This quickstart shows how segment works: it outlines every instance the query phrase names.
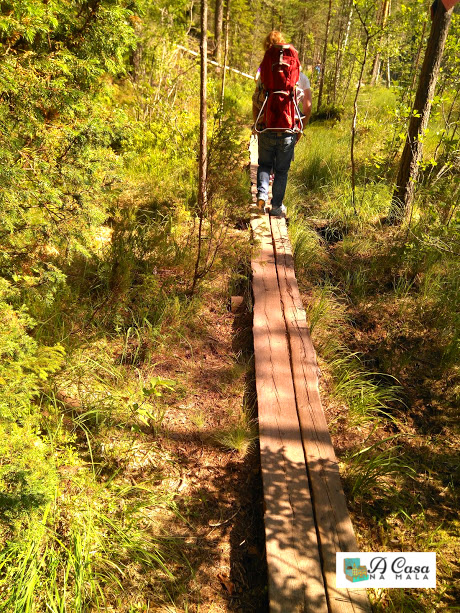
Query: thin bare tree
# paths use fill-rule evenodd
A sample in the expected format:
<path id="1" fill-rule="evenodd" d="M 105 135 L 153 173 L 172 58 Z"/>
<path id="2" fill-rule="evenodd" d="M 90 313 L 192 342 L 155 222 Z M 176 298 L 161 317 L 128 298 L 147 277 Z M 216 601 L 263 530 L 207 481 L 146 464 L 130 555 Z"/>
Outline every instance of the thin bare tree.
<path id="1" fill-rule="evenodd" d="M 354 152 L 354 147 L 355 143 L 358 112 L 358 100 L 364 74 L 368 53 L 370 43 L 373 38 L 381 33 L 382 29 L 373 29 L 369 15 L 372 9 L 372 4 L 368 4 L 367 8 L 359 9 L 358 5 L 354 6 L 365 35 L 364 46 L 360 72 L 353 105 L 353 112 L 350 153 L 351 161 L 351 176 L 352 198 L 352 204 L 354 212 L 357 216 L 356 199 L 356 168 Z"/>
<path id="2" fill-rule="evenodd" d="M 321 72 L 319 85 L 317 105 L 317 110 L 319 110 L 322 102 L 322 98 L 324 85 L 325 76 L 327 59 L 327 49 L 328 45 L 329 33 L 332 11 L 332 0 L 329 0 L 328 7 L 328 11 L 326 24 L 325 37 L 322 55 L 321 62 Z"/>
<path id="3" fill-rule="evenodd" d="M 337 100 L 337 90 L 339 85 L 341 74 L 343 59 L 348 43 L 349 33 L 351 25 L 353 10 L 353 0 L 348 0 L 348 2 L 342 6 L 342 12 L 339 23 L 338 40 L 335 61 L 335 67 L 333 81 L 332 101 L 335 104 Z"/>
<path id="4" fill-rule="evenodd" d="M 373 86 L 377 83 L 380 75 L 381 65 L 381 53 L 380 48 L 382 41 L 381 37 L 378 43 L 378 47 L 374 58 L 370 85 Z M 383 30 L 385 27 L 388 19 L 390 8 L 390 0 L 383 0 L 378 13 L 377 18 L 377 23 L 379 27 Z"/>
<path id="5" fill-rule="evenodd" d="M 224 31 L 224 56 L 222 77 L 221 88 L 221 112 L 223 112 L 225 93 L 226 76 L 227 68 L 228 57 L 229 37 L 229 20 L 230 4 L 231 0 L 227 0 L 225 8 L 225 16 L 223 29 Z"/>
<path id="6" fill-rule="evenodd" d="M 207 15 L 208 11 L 207 0 L 201 0 L 201 27 L 200 50 L 201 67 L 200 78 L 200 137 L 199 160 L 199 181 L 198 204 L 199 225 L 198 228 L 198 242 L 194 273 L 191 290 L 191 294 L 194 295 L 199 277 L 199 272 L 203 242 L 203 225 L 207 202 L 207 20 Z"/>
<path id="7" fill-rule="evenodd" d="M 452 16 L 453 8 L 446 10 L 443 3 L 438 0 L 433 6 L 431 29 L 422 66 L 412 114 L 410 120 L 404 149 L 401 157 L 397 179 L 389 214 L 389 222 L 396 224 L 400 223 L 410 215 L 423 151 L 423 136 L 428 124 L 442 57 Z"/>
<path id="8" fill-rule="evenodd" d="M 223 18 L 224 0 L 216 0 L 215 5 L 214 33 L 214 57 L 215 61 L 219 64 L 221 63 L 222 51 L 222 38 Z"/>

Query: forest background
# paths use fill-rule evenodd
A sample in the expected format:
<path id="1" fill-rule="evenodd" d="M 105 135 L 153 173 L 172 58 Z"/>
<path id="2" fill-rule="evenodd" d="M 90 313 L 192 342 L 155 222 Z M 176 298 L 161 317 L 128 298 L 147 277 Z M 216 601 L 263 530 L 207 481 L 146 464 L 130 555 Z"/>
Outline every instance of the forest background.
<path id="1" fill-rule="evenodd" d="M 207 595 L 197 565 L 201 540 L 194 536 L 199 514 L 206 514 L 208 496 L 184 484 L 184 432 L 192 433 L 193 452 L 222 453 L 239 469 L 254 460 L 256 401 L 251 387 L 249 193 L 247 162 L 253 81 L 243 76 L 209 67 L 206 200 L 199 196 L 200 70 L 197 58 L 183 49 L 199 52 L 201 5 L 193 0 L 17 0 L 0 2 L 0 593 L 0 611 L 160 611 L 265 610 L 264 584 L 234 599 L 235 567 L 230 564 L 228 584 L 211 574 L 224 593 Z M 439 52 L 440 66 L 429 70 L 437 85 L 425 117 L 415 101 L 432 24 L 427 1 L 217 0 L 209 6 L 209 57 L 252 75 L 261 61 L 263 36 L 273 28 L 280 28 L 297 49 L 312 84 L 314 115 L 297 148 L 287 196 L 296 267 L 322 372 L 323 396 L 360 545 L 368 549 L 435 550 L 438 554 L 438 588 L 421 594 L 410 590 L 372 591 L 374 610 L 415 611 L 452 610 L 458 600 L 458 436 L 459 278 L 459 7 L 444 22 L 446 40 Z M 190 374 L 200 354 L 218 353 L 216 316 L 230 337 L 236 329 L 226 303 L 236 293 L 244 294 L 249 323 L 241 324 L 242 346 L 229 345 L 226 370 L 214 392 L 227 407 L 217 422 L 209 406 L 190 404 L 189 398 L 207 394 Z M 409 196 L 398 191 L 402 154 L 412 124 L 430 118 L 408 180 Z"/>

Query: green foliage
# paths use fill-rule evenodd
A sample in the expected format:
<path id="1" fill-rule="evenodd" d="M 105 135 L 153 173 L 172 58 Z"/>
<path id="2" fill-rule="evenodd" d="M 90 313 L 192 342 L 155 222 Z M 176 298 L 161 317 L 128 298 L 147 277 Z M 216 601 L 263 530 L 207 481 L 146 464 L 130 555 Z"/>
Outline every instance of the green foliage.
<path id="1" fill-rule="evenodd" d="M 344 107 L 332 104 L 326 104 L 328 105 L 323 105 L 317 110 L 312 113 L 310 120 L 312 122 L 324 120 L 341 121 L 344 111 Z"/>
<path id="2" fill-rule="evenodd" d="M 49 375 L 59 370 L 63 364 L 65 352 L 64 348 L 58 344 L 52 347 L 44 346 L 38 346 L 28 333 L 34 326 L 34 322 L 24 308 L 15 309 L 5 300 L 15 294 L 11 290 L 8 283 L 3 281 L 0 291 L 0 309 L 2 316 L 0 323 L 0 413 L 3 418 L 18 419 L 29 414 L 31 407 L 31 403 L 38 394 Z"/>
<path id="3" fill-rule="evenodd" d="M 236 424 L 232 427 L 224 431 L 218 432 L 215 436 L 216 441 L 224 448 L 230 451 L 235 451 L 243 456 L 249 452 L 254 447 L 257 437 L 254 420 L 251 420 L 243 413 Z"/>
<path id="4" fill-rule="evenodd" d="M 117 74 L 124 71 L 124 59 L 134 41 L 133 30 L 128 20 L 132 13 L 122 2 L 110 0 L 80 5 L 56 0 L 50 3 L 22 1 L 2 4 L 0 27 L 0 52 L 3 56 L 0 71 L 1 94 L 0 99 L 0 178 L 1 190 L 0 203 L 2 248 L 0 260 L 2 275 L 27 271 L 32 259 L 36 265 L 45 252 L 85 248 L 89 226 L 104 219 L 104 209 L 94 205 L 94 199 L 102 197 L 117 161 L 109 148 L 113 134 L 111 121 L 98 100 L 101 76 L 105 73 Z"/>
<path id="5" fill-rule="evenodd" d="M 173 540 L 143 535 L 137 525 L 145 508 L 160 501 L 150 495 L 147 488 L 128 487 L 115 493 L 115 498 L 125 509 L 119 514 L 114 508 L 107 513 L 102 512 L 84 497 L 80 497 L 80 503 L 74 510 L 75 519 L 68 532 L 63 535 L 52 522 L 52 503 L 48 504 L 41 513 L 39 522 L 30 523 L 23 532 L 21 541 L 10 541 L 0 554 L 0 590 L 3 602 L 3 610 L 10 612 L 30 612 L 38 610 L 71 611 L 82 613 L 90 608 L 104 610 L 110 597 L 117 592 L 123 593 L 122 581 L 125 573 L 134 572 L 134 568 L 147 572 L 157 568 L 164 577 L 172 577 L 162 559 L 166 550 L 178 558 Z M 109 490 L 99 487 L 97 493 L 100 505 L 107 497 Z M 161 502 L 166 505 L 170 503 L 166 495 Z"/>
<path id="6" fill-rule="evenodd" d="M 143 425 L 140 413 L 150 407 L 155 416 L 154 427 L 160 427 L 165 408 L 160 401 L 161 390 L 173 384 L 161 378 L 133 392 L 141 399 L 137 418 L 120 393 L 107 385 L 107 377 L 122 381 L 122 372 L 107 363 L 102 345 L 100 355 L 88 357 L 77 351 L 73 325 L 86 326 L 95 315 L 89 310 L 106 290 L 115 290 L 117 275 L 106 259 L 114 252 L 107 248 L 108 227 L 101 227 L 120 190 L 130 153 L 145 145 L 139 123 L 130 127 L 130 106 L 119 104 L 119 90 L 112 80 L 126 77 L 135 42 L 133 4 L 109 0 L 84 3 L 55 1 L 2 3 L 0 11 L 0 135 L 0 237 L 0 416 L 0 490 L 0 597 L 4 611 L 81 611 L 105 609 L 106 599 L 116 601 L 122 593 L 121 580 L 127 568 L 159 569 L 162 576 L 172 577 L 163 561 L 164 541 L 151 534 L 148 538 L 139 527 L 141 510 L 156 504 L 171 506 L 171 497 L 150 491 L 99 482 L 97 458 L 101 452 L 94 439 L 99 429 L 110 427 L 119 420 Z M 75 415 L 55 398 L 61 380 L 64 388 L 82 403 Z M 146 254 L 163 231 L 172 232 L 167 224 L 160 222 L 142 253 Z M 153 219 L 140 216 L 142 229 Z M 128 359 L 128 346 L 121 361 Z"/>
<path id="7" fill-rule="evenodd" d="M 0 482 L 2 493 L 0 497 L 0 591 L 4 611 L 32 611 L 44 609 L 68 611 L 105 610 L 107 602 L 122 597 L 126 578 L 134 572 L 153 573 L 150 582 L 173 577 L 163 559 L 178 559 L 179 555 L 173 540 L 154 533 L 145 534 L 141 527 L 142 517 L 158 504 L 174 513 L 173 494 L 151 484 L 131 486 L 115 478 L 109 447 L 99 447 L 98 434 L 106 429 L 114 435 L 123 426 L 136 440 L 143 434 L 138 425 L 147 425 L 154 431 L 161 426 L 165 411 L 162 394 L 173 390 L 175 382 L 159 377 L 150 377 L 149 381 L 127 389 L 123 376 L 123 367 L 111 364 L 100 342 L 96 351 L 69 355 L 66 371 L 61 371 L 54 381 L 58 387 L 62 384 L 67 393 L 76 394 L 78 409 L 70 422 L 69 413 L 50 391 L 41 397 L 40 406 L 30 401 L 27 414 L 19 415 L 18 410 L 9 420 L 3 415 L 0 424 L 1 443 Z M 115 452 L 116 462 L 133 461 L 137 447 L 131 442 L 124 455 Z M 163 460 L 159 453 L 154 465 L 160 465 Z M 51 365 L 41 363 L 40 368 L 52 369 Z M 109 478 L 102 478 L 103 470 L 108 471 Z"/>
<path id="8" fill-rule="evenodd" d="M 20 529 L 28 519 L 40 516 L 45 506 L 53 500 L 58 480 L 58 475 L 53 461 L 49 444 L 40 436 L 41 432 L 37 422 L 33 417 L 25 417 L 20 424 L 3 417 L 0 423 L 0 431 L 1 437 L 0 448 L 2 460 L 0 466 L 0 520 L 3 526 L 0 530 L 0 539 L 4 540 L 5 534 L 10 536 Z"/>
<path id="9" fill-rule="evenodd" d="M 133 411 L 140 422 L 145 425 L 153 428 L 154 432 L 157 433 L 161 427 L 166 413 L 166 407 L 157 401 L 163 396 L 163 390 L 167 390 L 172 391 L 175 386 L 175 381 L 158 377 L 150 378 L 148 385 L 142 388 L 143 400 L 139 403 L 135 402 L 132 406 Z"/>
<path id="10" fill-rule="evenodd" d="M 370 499 L 373 495 L 392 492 L 396 486 L 397 478 L 416 473 L 414 469 L 406 464 L 401 456 L 401 450 L 398 445 L 384 444 L 393 441 L 396 437 L 389 437 L 384 440 L 362 449 L 350 455 L 345 461 L 346 465 L 346 476 L 349 486 L 350 494 L 353 499 Z"/>

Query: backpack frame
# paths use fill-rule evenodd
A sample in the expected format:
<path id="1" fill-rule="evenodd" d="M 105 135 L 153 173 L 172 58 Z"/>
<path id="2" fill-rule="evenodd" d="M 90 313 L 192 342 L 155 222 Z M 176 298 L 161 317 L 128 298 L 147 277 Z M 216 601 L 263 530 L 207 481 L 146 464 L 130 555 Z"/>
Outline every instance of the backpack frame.
<path id="1" fill-rule="evenodd" d="M 300 64 L 297 52 L 292 45 L 274 45 L 266 51 L 260 67 L 260 78 L 262 86 L 265 91 L 265 96 L 255 123 L 255 131 L 259 133 L 271 131 L 293 133 L 302 133 L 303 125 L 296 98 L 296 86 L 300 73 Z M 259 130 L 259 121 L 264 115 L 266 124 Z"/>

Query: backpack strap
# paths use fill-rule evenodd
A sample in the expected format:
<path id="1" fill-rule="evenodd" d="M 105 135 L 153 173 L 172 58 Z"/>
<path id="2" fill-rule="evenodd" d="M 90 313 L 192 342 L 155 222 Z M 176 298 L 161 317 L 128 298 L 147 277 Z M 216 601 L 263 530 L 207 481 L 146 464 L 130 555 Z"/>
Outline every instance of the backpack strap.
<path id="1" fill-rule="evenodd" d="M 258 124 L 261 117 L 264 109 L 266 105 L 269 93 L 267 89 L 266 92 L 264 100 L 259 112 L 256 120 L 254 125 L 254 129 L 256 133 L 261 133 L 266 130 L 266 128 L 262 130 L 258 130 Z"/>
<path id="2" fill-rule="evenodd" d="M 272 71 L 274 66 L 279 65 L 289 65 L 289 63 L 284 61 L 284 55 L 283 50 L 291 48 L 290 47 L 290 45 L 280 45 L 279 48 L 280 53 L 278 61 L 273 63 L 272 66 Z"/>
<path id="3" fill-rule="evenodd" d="M 290 93 L 285 91 L 279 91 L 269 92 L 267 89 L 263 103 L 259 112 L 256 120 L 254 124 L 254 131 L 258 134 L 265 132 L 276 131 L 281 131 L 276 128 L 268 128 L 266 127 L 260 130 L 258 129 L 259 121 L 262 116 L 264 108 L 265 107 L 270 93 Z M 284 130 L 284 132 L 289 133 L 298 133 L 300 136 L 303 132 L 303 127 L 302 116 L 299 109 L 297 102 L 296 97 L 293 90 L 290 94 L 293 100 L 294 106 L 297 113 L 298 120 L 298 124 L 293 129 L 289 130 Z"/>

